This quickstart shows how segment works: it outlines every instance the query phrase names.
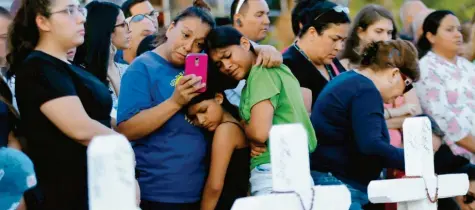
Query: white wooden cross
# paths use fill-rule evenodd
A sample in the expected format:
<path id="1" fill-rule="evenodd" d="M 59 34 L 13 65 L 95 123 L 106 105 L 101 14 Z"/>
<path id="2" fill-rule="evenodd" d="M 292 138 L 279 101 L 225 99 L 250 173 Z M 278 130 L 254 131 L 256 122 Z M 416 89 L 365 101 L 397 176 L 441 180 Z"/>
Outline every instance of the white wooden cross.
<path id="1" fill-rule="evenodd" d="M 465 174 L 455 174 L 436 176 L 434 173 L 434 162 L 432 140 L 432 134 L 430 122 L 427 117 L 418 117 L 414 118 L 409 118 L 405 120 L 403 125 L 405 164 L 405 172 L 407 177 L 422 177 L 420 178 L 408 178 L 377 181 L 372 181 L 369 185 L 368 190 L 369 200 L 373 203 L 398 203 L 398 210 L 437 210 L 437 203 L 431 203 L 436 199 L 436 195 L 440 198 L 445 198 L 464 195 L 468 192 L 469 186 L 468 176 Z"/>
<path id="2" fill-rule="evenodd" d="M 279 125 L 273 126 L 270 132 L 270 144 L 272 171 L 273 187 L 273 192 L 290 192 L 288 193 L 280 193 L 261 196 L 257 196 L 238 199 L 233 205 L 232 210 L 335 210 L 348 210 L 351 202 L 351 198 L 349 190 L 344 185 L 334 186 L 313 186 L 313 181 L 310 175 L 307 132 L 301 124 L 290 124 L 286 125 Z"/>
<path id="3" fill-rule="evenodd" d="M 123 135 L 111 135 L 109 136 L 101 136 L 95 137 L 89 145 L 87 150 L 88 172 L 89 210 L 137 210 L 136 197 L 134 162 L 134 154 L 129 142 Z"/>

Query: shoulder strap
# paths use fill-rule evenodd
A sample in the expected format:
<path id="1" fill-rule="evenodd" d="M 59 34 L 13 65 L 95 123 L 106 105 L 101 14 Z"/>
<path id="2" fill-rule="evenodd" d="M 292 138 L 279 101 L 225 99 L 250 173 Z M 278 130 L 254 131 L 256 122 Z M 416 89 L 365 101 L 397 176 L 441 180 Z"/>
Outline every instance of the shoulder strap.
<path id="1" fill-rule="evenodd" d="M 331 66 L 336 76 L 337 76 L 341 73 L 340 72 L 334 63 L 333 61 L 331 64 Z"/>
<path id="2" fill-rule="evenodd" d="M 225 121 L 223 122 L 222 123 L 222 124 L 227 123 L 231 123 L 237 125 L 245 134 L 244 128 L 241 126 L 242 125 L 236 122 L 230 121 Z"/>

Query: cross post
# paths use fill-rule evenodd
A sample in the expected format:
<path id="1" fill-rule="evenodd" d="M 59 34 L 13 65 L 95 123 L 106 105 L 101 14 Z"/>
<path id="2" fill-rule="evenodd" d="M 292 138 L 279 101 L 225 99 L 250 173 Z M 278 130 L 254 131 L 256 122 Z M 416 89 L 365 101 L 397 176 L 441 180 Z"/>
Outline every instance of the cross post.
<path id="1" fill-rule="evenodd" d="M 407 178 L 376 181 L 372 181 L 368 187 L 368 192 L 369 200 L 373 203 L 398 203 L 398 210 L 437 210 L 437 199 L 464 195 L 468 192 L 469 186 L 468 176 L 465 174 L 455 174 L 436 176 L 434 170 L 434 155 L 432 143 L 432 134 L 430 122 L 427 117 L 416 117 L 406 119 L 403 124 L 405 171 Z"/>
<path id="2" fill-rule="evenodd" d="M 332 186 L 313 186 L 313 181 L 310 175 L 310 170 L 307 132 L 301 124 L 274 125 L 270 132 L 270 144 L 272 171 L 273 187 L 274 194 L 242 198 L 237 200 L 233 205 L 232 210 L 348 210 L 351 203 L 351 198 L 349 190 L 344 185 Z"/>

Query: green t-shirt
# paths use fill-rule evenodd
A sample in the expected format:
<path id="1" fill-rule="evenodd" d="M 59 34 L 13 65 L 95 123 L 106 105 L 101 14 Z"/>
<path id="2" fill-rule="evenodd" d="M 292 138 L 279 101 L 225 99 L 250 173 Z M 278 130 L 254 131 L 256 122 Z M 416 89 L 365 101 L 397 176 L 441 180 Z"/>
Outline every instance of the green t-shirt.
<path id="1" fill-rule="evenodd" d="M 276 68 L 252 67 L 241 95 L 240 110 L 241 117 L 249 124 L 251 116 L 251 108 L 256 104 L 265 100 L 270 100 L 274 108 L 273 125 L 295 123 L 302 123 L 308 134 L 308 143 L 309 151 L 312 152 L 315 150 L 317 141 L 316 136 L 306 109 L 304 103 L 299 82 L 287 66 L 283 65 Z M 270 163 L 270 148 L 265 153 L 251 159 L 251 169 L 263 164 Z M 268 146 L 269 141 L 266 142 Z"/>

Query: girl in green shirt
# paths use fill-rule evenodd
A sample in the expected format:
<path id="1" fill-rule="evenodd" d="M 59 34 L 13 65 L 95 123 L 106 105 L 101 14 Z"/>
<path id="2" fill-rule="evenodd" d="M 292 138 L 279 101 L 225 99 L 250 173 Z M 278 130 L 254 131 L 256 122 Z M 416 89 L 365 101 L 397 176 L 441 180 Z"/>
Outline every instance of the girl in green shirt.
<path id="1" fill-rule="evenodd" d="M 308 135 L 308 143 L 309 151 L 313 152 L 316 146 L 316 137 L 304 104 L 300 89 L 299 82 L 285 65 L 281 65 L 275 68 L 267 68 L 260 66 L 253 66 L 256 62 L 257 58 L 256 54 L 249 40 L 243 36 L 234 28 L 227 26 L 222 26 L 211 31 L 207 38 L 209 53 L 211 58 L 219 68 L 220 72 L 238 81 L 245 79 L 247 83 L 242 92 L 240 106 L 240 115 L 245 123 L 245 132 L 250 141 L 251 147 L 263 147 L 268 144 L 269 134 L 272 125 L 295 123 L 300 123 L 306 128 Z M 251 153 L 251 177 L 250 179 L 252 195 L 259 195 L 271 193 L 272 189 L 272 171 L 270 163 L 270 152 L 266 151 L 261 154 Z"/>

